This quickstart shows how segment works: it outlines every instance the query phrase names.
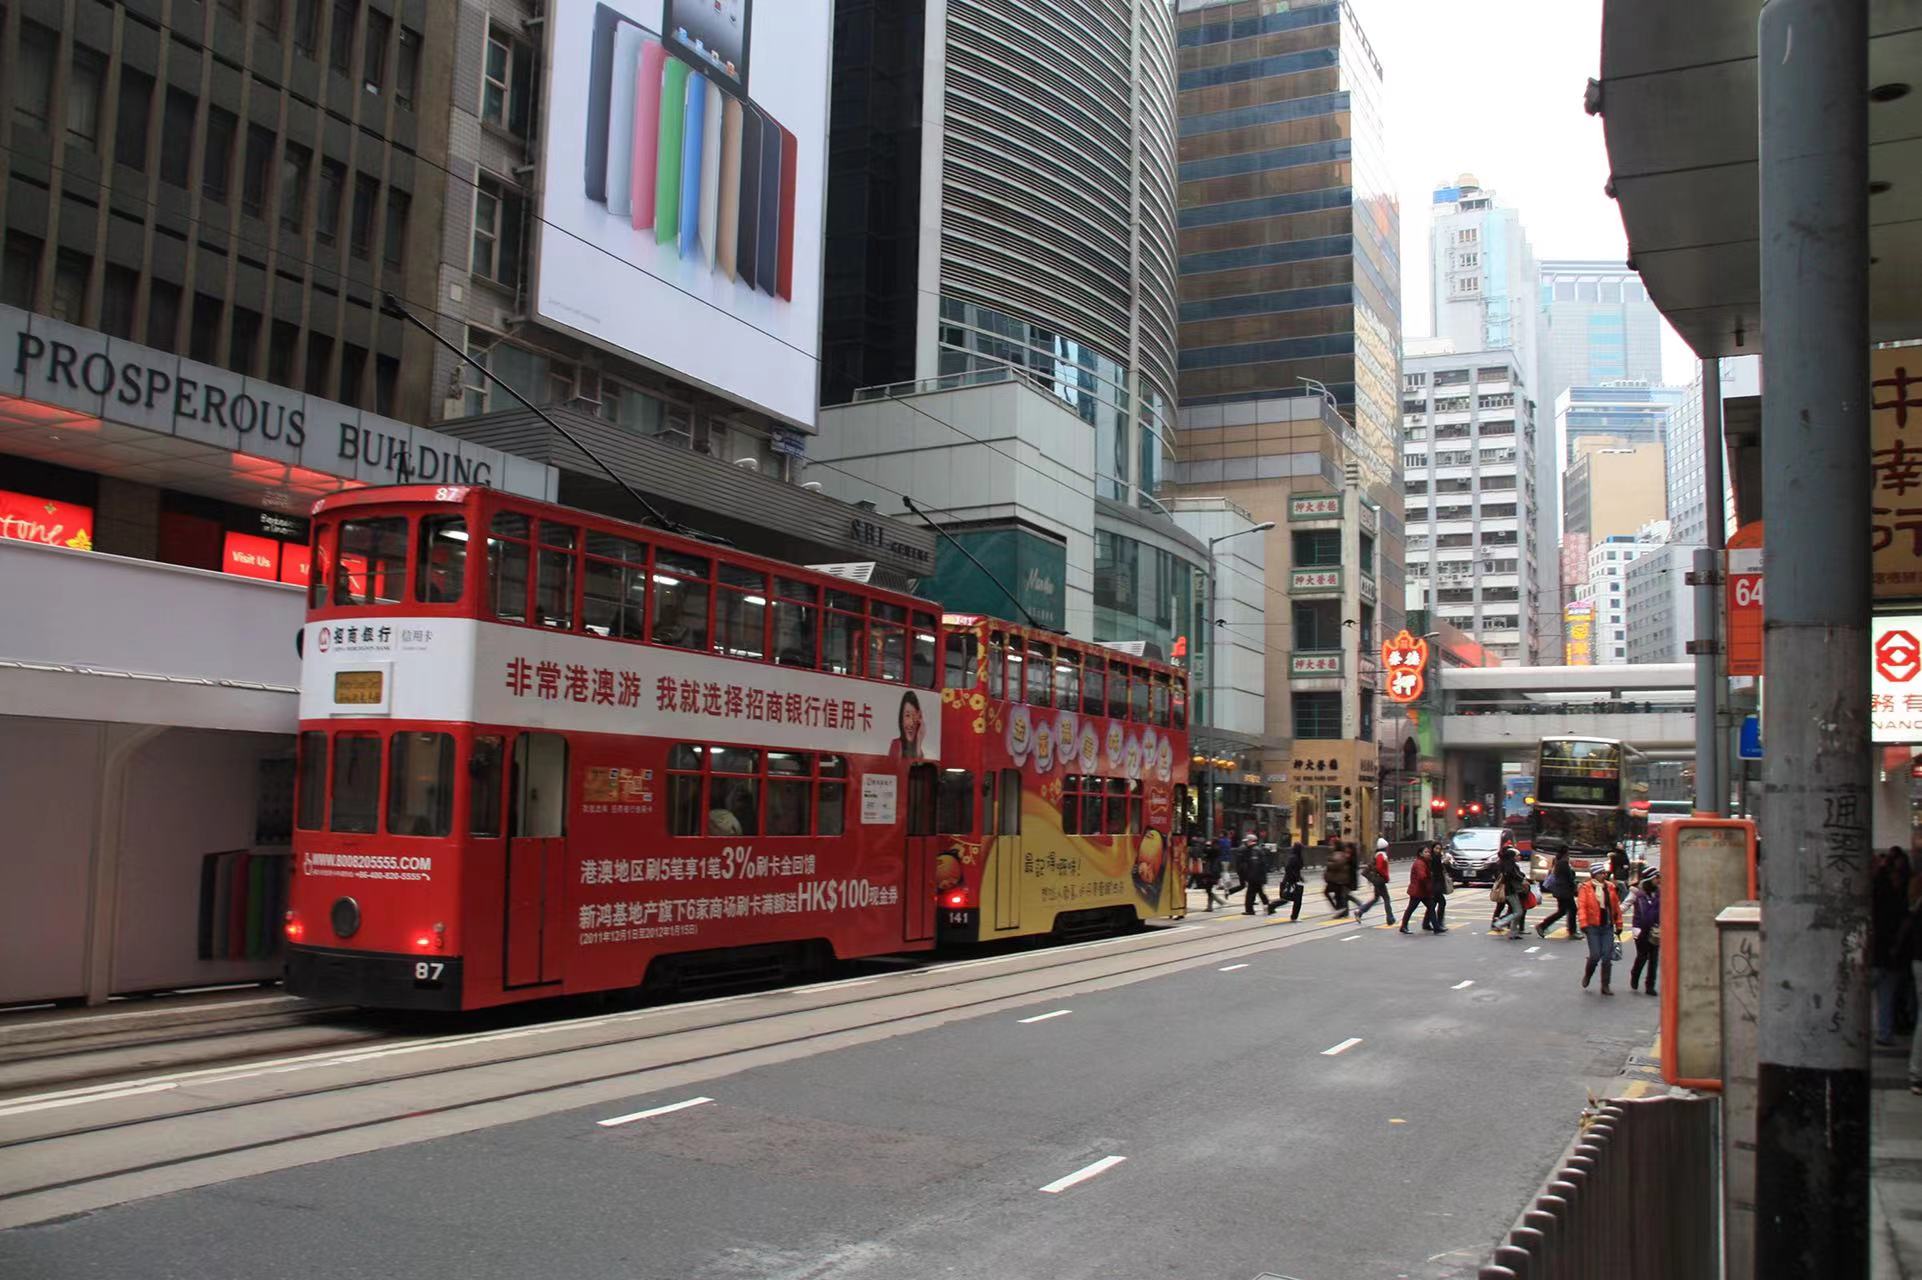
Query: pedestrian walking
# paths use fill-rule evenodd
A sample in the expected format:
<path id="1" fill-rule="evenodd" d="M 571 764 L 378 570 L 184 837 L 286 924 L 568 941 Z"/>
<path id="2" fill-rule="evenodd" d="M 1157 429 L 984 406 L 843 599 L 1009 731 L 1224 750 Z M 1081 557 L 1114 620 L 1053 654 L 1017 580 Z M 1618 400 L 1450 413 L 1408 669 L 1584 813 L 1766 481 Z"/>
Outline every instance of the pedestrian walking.
<path id="1" fill-rule="evenodd" d="M 1660 906 L 1658 872 L 1651 869 L 1643 871 L 1630 895 L 1630 920 L 1635 950 L 1635 956 L 1631 969 L 1631 989 L 1642 990 L 1649 996 L 1658 995 Z M 1647 976 L 1646 987 L 1641 983 L 1645 967 Z"/>
<path id="2" fill-rule="evenodd" d="M 1550 928 L 1565 918 L 1566 937 L 1571 940 L 1577 937 L 1576 908 L 1576 878 L 1565 846 L 1555 850 L 1551 869 L 1542 886 L 1543 892 L 1556 898 L 1557 910 L 1536 928 L 1539 936 L 1545 939 Z"/>
<path id="3" fill-rule="evenodd" d="M 1217 908 L 1216 891 L 1220 881 L 1220 864 L 1213 846 L 1206 846 L 1197 864 L 1194 879 L 1196 886 L 1203 889 L 1206 900 L 1205 910 L 1211 912 Z M 1223 898 L 1221 905 L 1225 905 L 1227 899 Z"/>
<path id="4" fill-rule="evenodd" d="M 1612 967 L 1619 944 L 1617 938 L 1621 925 L 1620 899 L 1605 862 L 1597 862 L 1590 867 L 1590 879 L 1581 886 L 1577 902 L 1578 921 L 1588 941 L 1588 957 L 1581 986 L 1586 990 L 1599 966 L 1601 973 L 1601 992 L 1604 996 L 1613 995 L 1611 985 Z"/>
<path id="5" fill-rule="evenodd" d="M 1216 852 L 1219 867 L 1218 878 L 1225 880 L 1231 871 L 1236 872 L 1236 883 L 1223 889 L 1222 896 L 1224 904 L 1244 890 L 1238 873 L 1239 863 L 1239 843 L 1230 832 L 1223 832 L 1217 841 Z"/>
<path id="6" fill-rule="evenodd" d="M 1629 857 L 1624 847 L 1618 842 L 1608 853 L 1608 864 L 1611 877 L 1615 881 L 1619 895 L 1625 896 L 1628 892 L 1631 878 L 1631 865 Z"/>
<path id="7" fill-rule="evenodd" d="M 1256 835 L 1251 832 L 1244 836 L 1238 864 L 1238 869 L 1244 889 L 1244 914 L 1255 915 L 1254 904 L 1258 898 L 1271 915 L 1275 907 L 1266 893 L 1267 873 L 1266 860 L 1258 844 Z"/>
<path id="8" fill-rule="evenodd" d="M 1305 886 L 1303 877 L 1304 847 L 1299 840 L 1292 844 L 1283 868 L 1283 879 L 1278 893 L 1276 907 L 1282 902 L 1290 902 L 1292 906 L 1290 922 L 1298 920 L 1302 908 Z M 1271 914 L 1275 909 L 1275 905 L 1269 908 Z"/>
<path id="9" fill-rule="evenodd" d="M 1399 929 L 1404 935 L 1409 932 L 1409 922 L 1418 906 L 1425 908 L 1423 931 L 1432 931 L 1434 912 L 1432 904 L 1433 844 L 1424 844 L 1418 851 L 1411 867 L 1407 890 L 1407 904 L 1401 918 Z"/>
<path id="10" fill-rule="evenodd" d="M 1902 957 L 1898 955 L 1897 940 L 1907 913 L 1903 868 L 1898 860 L 1900 849 L 1892 848 L 1888 853 L 1876 855 L 1872 867 L 1870 944 L 1875 998 L 1875 1044 L 1882 1047 L 1893 1046 Z"/>
<path id="11" fill-rule="evenodd" d="M 1898 950 L 1908 957 L 1911 977 L 1918 987 L 1922 987 L 1922 876 L 1911 876 L 1908 885 L 1908 908 L 1898 941 Z M 1914 1095 L 1922 1096 L 1922 1028 L 1918 1028 L 1912 1037 L 1907 1070 L 1909 1090 Z"/>
<path id="12" fill-rule="evenodd" d="M 1348 867 L 1351 857 L 1344 846 L 1338 843 L 1332 846 L 1328 860 L 1324 867 L 1324 896 L 1329 903 L 1337 919 L 1347 917 L 1350 909 L 1347 899 Z"/>
<path id="13" fill-rule="evenodd" d="M 1514 940 L 1524 937 L 1528 905 L 1529 881 L 1517 858 L 1514 845 L 1504 844 L 1500 849 L 1496 879 L 1496 889 L 1501 895 L 1506 912 L 1499 910 L 1491 928 L 1507 927 L 1509 939 Z"/>
<path id="14" fill-rule="evenodd" d="M 1433 932 L 1440 934 L 1447 932 L 1445 917 L 1448 900 L 1453 891 L 1458 870 L 1452 855 L 1445 844 L 1431 843 L 1431 899 Z"/>
<path id="15" fill-rule="evenodd" d="M 1355 920 L 1360 921 L 1377 902 L 1381 904 L 1386 925 L 1394 925 L 1395 914 L 1387 887 L 1389 882 L 1390 868 L 1387 842 L 1379 837 L 1372 864 L 1362 868 L 1362 875 L 1372 888 L 1373 892 L 1369 900 L 1356 911 Z"/>

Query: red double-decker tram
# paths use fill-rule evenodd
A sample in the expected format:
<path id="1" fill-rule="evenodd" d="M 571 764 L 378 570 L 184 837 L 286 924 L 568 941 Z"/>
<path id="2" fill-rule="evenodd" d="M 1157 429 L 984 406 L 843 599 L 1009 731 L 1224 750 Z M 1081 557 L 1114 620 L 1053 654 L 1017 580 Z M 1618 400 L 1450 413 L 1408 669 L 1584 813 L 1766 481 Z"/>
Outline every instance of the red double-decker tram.
<path id="1" fill-rule="evenodd" d="M 980 616 L 948 615 L 944 618 L 942 713 L 944 746 L 935 807 L 941 840 L 935 875 L 939 899 L 938 936 L 943 943 L 1096 931 L 1185 913 L 1186 832 L 1183 826 L 1190 765 L 1187 673 L 1177 668 L 1107 647 Z"/>
<path id="2" fill-rule="evenodd" d="M 934 943 L 935 780 L 941 745 L 939 616 L 927 602 L 690 539 L 484 489 L 420 486 L 354 491 L 322 500 L 314 511 L 312 587 L 304 633 L 295 866 L 287 921 L 289 990 L 310 998 L 385 1007 L 463 1009 L 751 968 L 788 972 L 823 959 L 926 949 Z"/>

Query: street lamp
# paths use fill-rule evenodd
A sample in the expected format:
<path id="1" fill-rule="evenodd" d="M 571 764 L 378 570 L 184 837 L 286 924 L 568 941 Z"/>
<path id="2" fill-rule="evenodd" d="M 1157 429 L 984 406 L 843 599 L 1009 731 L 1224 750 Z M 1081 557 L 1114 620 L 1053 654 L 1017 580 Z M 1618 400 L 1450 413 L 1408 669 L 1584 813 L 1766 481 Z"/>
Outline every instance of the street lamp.
<path id="1" fill-rule="evenodd" d="M 1215 630 L 1225 627 L 1225 621 L 1218 616 L 1215 547 L 1220 543 L 1236 537 L 1273 530 L 1277 525 L 1275 521 L 1265 521 L 1252 526 L 1208 539 L 1208 578 L 1207 679 L 1207 723 L 1210 728 L 1219 728 L 1216 705 L 1216 675 L 1219 664 L 1213 651 Z M 1216 836 L 1215 824 L 1214 783 L 1211 778 L 1203 793 L 1207 811 L 1205 826 L 1208 840 Z"/>

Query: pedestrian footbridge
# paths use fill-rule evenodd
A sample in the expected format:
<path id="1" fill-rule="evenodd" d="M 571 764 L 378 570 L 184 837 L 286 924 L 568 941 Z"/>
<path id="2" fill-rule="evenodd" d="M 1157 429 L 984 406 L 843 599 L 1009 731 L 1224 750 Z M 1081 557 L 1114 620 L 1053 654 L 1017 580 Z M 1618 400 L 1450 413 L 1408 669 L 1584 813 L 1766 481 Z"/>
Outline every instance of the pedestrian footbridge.
<path id="1" fill-rule="evenodd" d="M 1693 663 L 1563 667 L 1443 668 L 1439 673 L 1442 745 L 1445 749 L 1508 748 L 1549 736 L 1567 735 L 1617 738 L 1644 750 L 1691 749 L 1695 744 Z"/>

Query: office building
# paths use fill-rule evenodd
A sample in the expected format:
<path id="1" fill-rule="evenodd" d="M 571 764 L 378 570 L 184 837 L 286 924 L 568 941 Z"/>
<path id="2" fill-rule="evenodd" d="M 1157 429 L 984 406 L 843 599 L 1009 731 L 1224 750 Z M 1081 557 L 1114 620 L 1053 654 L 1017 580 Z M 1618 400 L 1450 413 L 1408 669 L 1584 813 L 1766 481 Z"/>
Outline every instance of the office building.
<path id="1" fill-rule="evenodd" d="M 1180 458 L 1175 473 L 1182 494 L 1225 496 L 1260 521 L 1275 521 L 1265 549 L 1275 608 L 1268 634 L 1264 777 L 1274 803 L 1288 807 L 1292 835 L 1313 842 L 1372 838 L 1381 810 L 1376 696 L 1381 639 L 1401 626 L 1403 542 L 1399 467 L 1400 311 L 1396 255 L 1400 216 L 1387 168 L 1380 110 L 1382 69 L 1348 3 L 1271 5 L 1243 2 L 1180 5 Z"/>
<path id="2" fill-rule="evenodd" d="M 1680 663 L 1688 660 L 1687 644 L 1695 637 L 1693 589 L 1686 583 L 1695 546 L 1672 540 L 1653 548 L 1628 563 L 1624 576 L 1624 614 L 1628 663 Z"/>
<path id="3" fill-rule="evenodd" d="M 1581 441 L 1596 436 L 1624 444 L 1663 444 L 1667 439 L 1668 419 L 1687 398 L 1686 388 L 1618 382 L 1593 386 L 1566 387 L 1553 403 L 1557 445 L 1564 470 L 1575 462 Z"/>
<path id="4" fill-rule="evenodd" d="M 1534 386 L 1538 318 L 1538 266 L 1518 211 L 1497 204 L 1495 191 L 1482 188 L 1473 174 L 1463 174 L 1453 183 L 1435 188 L 1430 209 L 1431 332 L 1435 338 L 1449 341 L 1457 351 L 1516 351 L 1528 386 Z"/>
<path id="5" fill-rule="evenodd" d="M 1534 665 L 1537 659 L 1536 614 L 1541 600 L 1540 569 L 1543 547 L 1536 530 L 1536 435 L 1525 365 L 1513 349 L 1416 354 L 1449 345 L 1445 340 L 1411 340 L 1402 363 L 1404 391 L 1402 464 L 1407 536 L 1406 595 L 1408 608 L 1425 607 L 1510 664 Z"/>
<path id="6" fill-rule="evenodd" d="M 1664 448 L 1659 444 L 1631 444 L 1608 437 L 1585 437 L 1564 480 L 1564 536 L 1581 535 L 1588 538 L 1591 549 L 1606 538 L 1632 535 L 1650 522 L 1666 520 Z"/>
<path id="7" fill-rule="evenodd" d="M 1626 570 L 1640 558 L 1662 546 L 1660 539 L 1665 530 L 1656 529 L 1598 539 L 1589 550 L 1587 580 L 1577 591 L 1576 602 L 1592 605 L 1592 665 L 1626 664 L 1628 660 Z"/>
<path id="8" fill-rule="evenodd" d="M 1541 404 L 1554 405 L 1567 388 L 1626 381 L 1660 385 L 1663 376 L 1660 344 L 1661 320 L 1637 273 L 1616 262 L 1544 259 L 1540 265 L 1539 357 L 1543 365 L 1538 378 Z"/>
<path id="9" fill-rule="evenodd" d="M 1708 525 L 1705 505 L 1704 436 L 1702 425 L 1702 377 L 1698 366 L 1696 377 L 1670 415 L 1666 431 L 1666 480 L 1668 509 L 1674 542 L 1706 546 Z M 1720 380 L 1723 403 L 1733 399 L 1760 396 L 1760 357 L 1741 357 L 1720 360 Z M 1735 487 L 1724 479 L 1724 532 L 1732 532 Z"/>

